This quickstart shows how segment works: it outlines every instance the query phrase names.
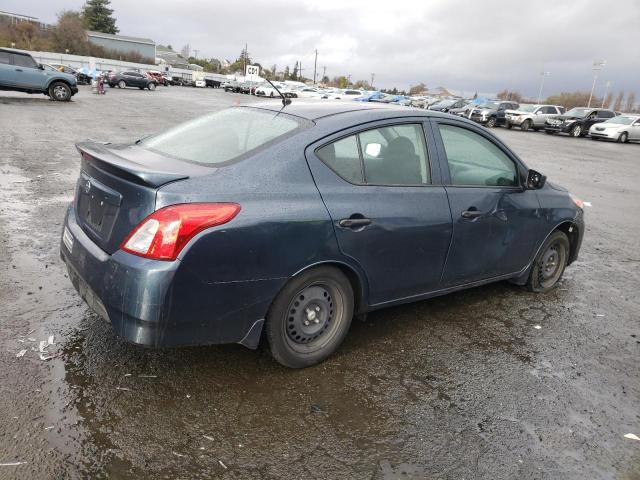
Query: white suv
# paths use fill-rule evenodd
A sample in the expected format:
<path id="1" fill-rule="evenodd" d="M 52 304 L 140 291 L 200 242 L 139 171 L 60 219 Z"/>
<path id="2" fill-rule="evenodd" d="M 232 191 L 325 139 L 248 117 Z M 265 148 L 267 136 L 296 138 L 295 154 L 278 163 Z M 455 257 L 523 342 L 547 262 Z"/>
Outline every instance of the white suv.
<path id="1" fill-rule="evenodd" d="M 506 128 L 511 128 L 515 126 L 519 127 L 523 132 L 532 129 L 536 131 L 544 128 L 546 119 L 552 116 L 560 115 L 565 112 L 565 108 L 561 106 L 551 105 L 521 104 L 519 108 L 515 110 L 507 110 L 505 113 L 505 124 Z"/>

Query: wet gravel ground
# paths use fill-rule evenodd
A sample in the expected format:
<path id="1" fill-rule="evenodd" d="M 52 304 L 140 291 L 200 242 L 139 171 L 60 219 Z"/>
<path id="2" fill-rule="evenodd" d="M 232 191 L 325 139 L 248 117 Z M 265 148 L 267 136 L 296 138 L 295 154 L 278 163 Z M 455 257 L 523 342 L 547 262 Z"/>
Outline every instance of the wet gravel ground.
<path id="1" fill-rule="evenodd" d="M 153 350 L 125 344 L 83 304 L 72 287 L 57 254 L 61 224 L 80 165 L 73 143 L 86 139 L 128 141 L 200 114 L 253 98 L 206 89 L 160 88 L 156 91 L 114 90 L 99 98 L 83 88 L 70 104 L 51 103 L 44 97 L 1 92 L 0 99 L 0 462 L 0 478 L 225 479 L 317 478 L 322 479 L 640 479 L 640 442 L 623 437 L 628 433 L 640 434 L 640 225 L 639 144 L 623 145 L 501 129 L 495 130 L 524 160 L 593 205 L 586 213 L 588 229 L 579 261 L 568 269 L 560 287 L 548 295 L 534 295 L 505 282 L 410 305 L 379 311 L 356 323 L 340 351 L 323 365 L 301 371 L 285 370 L 263 353 L 232 346 Z M 54 334 L 54 344 L 46 347 L 41 361 L 38 344 Z"/>

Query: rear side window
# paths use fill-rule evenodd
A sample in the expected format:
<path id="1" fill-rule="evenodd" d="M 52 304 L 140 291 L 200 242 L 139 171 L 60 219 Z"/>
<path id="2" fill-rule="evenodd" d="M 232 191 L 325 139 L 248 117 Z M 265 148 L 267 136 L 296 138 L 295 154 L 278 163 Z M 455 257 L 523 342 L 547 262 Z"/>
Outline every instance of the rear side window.
<path id="1" fill-rule="evenodd" d="M 10 64 L 10 55 L 8 52 L 0 51 L 0 63 L 3 64 Z"/>
<path id="2" fill-rule="evenodd" d="M 341 177 L 351 183 L 378 185 L 423 185 L 431 183 L 428 156 L 422 126 L 418 124 L 404 124 L 367 130 L 342 139 L 322 147 L 316 151 L 317 156 Z"/>
<path id="3" fill-rule="evenodd" d="M 464 128 L 447 125 L 440 125 L 439 129 L 445 149 L 450 172 L 452 185 L 465 186 L 518 186 L 516 166 L 513 161 L 498 147 L 494 143 L 482 136 Z"/>
<path id="4" fill-rule="evenodd" d="M 304 127 L 308 124 L 304 120 L 281 113 L 248 108 L 231 108 L 197 118 L 177 126 L 163 133 L 148 138 L 140 142 L 141 147 L 180 159 L 201 164 L 215 166 L 241 158 L 286 136 L 292 134 L 294 130 Z"/>
<path id="5" fill-rule="evenodd" d="M 14 54 L 13 56 L 14 60 L 14 65 L 19 66 L 30 68 L 36 68 L 37 66 L 36 62 L 34 61 L 32 57 L 25 55 L 18 54 Z"/>

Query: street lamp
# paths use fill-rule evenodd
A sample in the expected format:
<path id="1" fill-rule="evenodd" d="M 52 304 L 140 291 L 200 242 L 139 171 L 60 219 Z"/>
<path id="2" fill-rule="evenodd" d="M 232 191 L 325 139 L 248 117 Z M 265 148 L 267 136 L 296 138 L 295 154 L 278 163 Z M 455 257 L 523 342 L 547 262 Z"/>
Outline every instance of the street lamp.
<path id="1" fill-rule="evenodd" d="M 544 80 L 546 76 L 550 76 L 550 72 L 541 71 L 543 72 L 540 72 L 541 79 L 537 103 L 540 104 L 542 97 L 542 93 L 544 84 Z"/>
<path id="2" fill-rule="evenodd" d="M 598 72 L 602 67 L 606 65 L 606 60 L 602 60 L 598 61 L 594 61 L 593 64 L 593 69 L 594 75 L 592 87 L 588 103 L 588 108 L 590 108 L 590 106 L 594 91 L 597 78 Z"/>
<path id="3" fill-rule="evenodd" d="M 605 101 L 609 87 L 610 87 L 611 83 L 610 81 L 607 81 L 605 85 L 605 89 L 603 97 L 602 102 L 601 108 L 604 108 Z"/>

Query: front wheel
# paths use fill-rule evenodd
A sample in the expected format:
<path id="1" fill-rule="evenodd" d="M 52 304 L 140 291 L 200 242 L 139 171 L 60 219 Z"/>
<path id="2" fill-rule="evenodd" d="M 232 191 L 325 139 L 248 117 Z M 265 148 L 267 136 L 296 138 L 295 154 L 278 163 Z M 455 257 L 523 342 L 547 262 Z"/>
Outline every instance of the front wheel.
<path id="1" fill-rule="evenodd" d="M 530 120 L 524 120 L 521 125 L 521 130 L 523 131 L 527 131 L 530 129 L 531 125 L 531 124 Z"/>
<path id="2" fill-rule="evenodd" d="M 321 362 L 335 352 L 347 334 L 353 315 L 354 302 L 351 284 L 342 272 L 334 267 L 324 266 L 311 269 L 290 280 L 276 297 L 267 314 L 265 333 L 272 356 L 282 365 L 292 368 L 304 368 Z"/>
<path id="3" fill-rule="evenodd" d="M 571 136 L 576 138 L 582 136 L 582 126 L 580 125 L 575 125 L 571 130 L 570 132 Z"/>
<path id="4" fill-rule="evenodd" d="M 120 80 L 117 84 L 118 88 L 122 88 L 121 89 L 126 87 L 126 82 L 124 80 Z"/>
<path id="5" fill-rule="evenodd" d="M 492 128 L 496 126 L 496 118 L 494 117 L 492 117 L 487 120 L 486 125 L 487 128 Z"/>
<path id="6" fill-rule="evenodd" d="M 154 91 L 156 88 L 156 84 L 154 82 L 150 82 L 147 87 L 150 91 Z"/>
<path id="7" fill-rule="evenodd" d="M 555 231 L 545 242 L 533 263 L 527 283 L 527 288 L 533 292 L 543 293 L 551 290 L 556 287 L 563 274 L 566 267 L 569 255 L 570 247 L 569 241 L 565 233 L 561 231 Z"/>
<path id="8" fill-rule="evenodd" d="M 620 143 L 627 143 L 628 139 L 628 134 L 625 132 L 624 132 L 618 137 L 617 141 Z"/>
<path id="9" fill-rule="evenodd" d="M 50 98 L 56 101 L 70 101 L 72 94 L 70 87 L 66 83 L 60 82 L 54 82 L 49 88 L 48 93 Z"/>

